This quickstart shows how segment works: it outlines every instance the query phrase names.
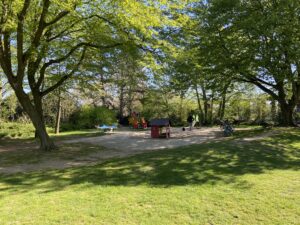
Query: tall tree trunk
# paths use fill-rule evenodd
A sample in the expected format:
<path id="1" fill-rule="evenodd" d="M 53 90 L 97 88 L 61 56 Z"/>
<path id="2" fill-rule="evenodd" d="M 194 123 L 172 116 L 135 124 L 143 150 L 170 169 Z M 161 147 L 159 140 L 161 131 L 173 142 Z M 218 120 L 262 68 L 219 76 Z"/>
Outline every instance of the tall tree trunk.
<path id="1" fill-rule="evenodd" d="M 120 89 L 119 104 L 119 112 L 120 118 L 123 118 L 124 114 L 124 105 L 125 107 L 124 100 L 124 90 L 125 86 L 123 85 L 121 85 Z"/>
<path id="2" fill-rule="evenodd" d="M 208 110 L 209 106 L 207 97 L 205 88 L 203 87 L 205 86 L 201 86 L 203 98 L 204 108 L 204 118 L 203 122 L 206 126 L 208 123 Z"/>
<path id="3" fill-rule="evenodd" d="M 127 106 L 129 113 L 130 116 L 133 111 L 133 107 L 134 97 L 132 90 L 132 87 L 130 86 L 128 90 L 128 99 L 126 103 L 127 103 Z"/>
<path id="4" fill-rule="evenodd" d="M 42 99 L 41 97 L 34 94 L 34 103 L 33 105 L 28 95 L 22 90 L 15 88 L 14 89 L 17 97 L 24 110 L 28 115 L 32 122 L 35 128 L 36 132 L 37 135 L 40 141 L 40 149 L 46 151 L 50 151 L 56 149 L 56 147 L 53 142 L 50 138 L 46 130 L 46 127 L 43 118 L 42 103 Z"/>
<path id="5" fill-rule="evenodd" d="M 296 83 L 293 83 L 293 94 L 290 100 L 286 100 L 286 94 L 284 90 L 284 87 L 282 83 L 281 82 L 279 86 L 278 84 L 278 101 L 280 105 L 281 112 L 281 116 L 280 125 L 285 126 L 295 126 L 295 123 L 293 118 L 293 114 L 296 106 L 300 98 L 300 85 Z"/>
<path id="6" fill-rule="evenodd" d="M 210 124 L 213 124 L 213 116 L 214 102 L 214 90 L 212 93 L 211 100 L 210 105 L 211 103 L 210 111 L 210 115 L 209 120 Z"/>
<path id="7" fill-rule="evenodd" d="M 218 119 L 222 120 L 221 119 L 221 117 L 222 103 L 223 103 L 222 98 L 219 103 L 218 111 L 217 115 Z"/>
<path id="8" fill-rule="evenodd" d="M 280 112 L 281 117 L 280 120 L 280 125 L 285 126 L 295 126 L 295 121 L 294 123 L 293 115 L 295 107 L 295 105 L 291 104 L 281 103 L 280 106 L 281 114 Z"/>
<path id="9" fill-rule="evenodd" d="M 222 94 L 222 98 L 220 103 L 219 106 L 218 116 L 220 120 L 223 120 L 224 118 L 225 113 L 226 99 L 226 93 L 224 94 Z"/>
<path id="10" fill-rule="evenodd" d="M 61 92 L 59 87 L 58 94 L 57 110 L 56 116 L 55 131 L 56 134 L 59 134 L 60 132 L 60 128 L 61 112 L 62 109 L 61 104 Z"/>
<path id="11" fill-rule="evenodd" d="M 271 116 L 273 121 L 276 121 L 277 116 L 276 103 L 275 99 L 273 97 L 271 100 Z"/>
<path id="12" fill-rule="evenodd" d="M 260 83 L 256 81 L 249 82 L 254 84 L 258 87 L 263 91 L 267 93 L 273 98 L 278 101 L 281 113 L 280 114 L 280 125 L 285 126 L 294 126 L 296 125 L 294 121 L 293 115 L 296 105 L 299 103 L 300 99 L 300 83 L 299 81 L 300 77 L 300 73 L 298 73 L 298 75 L 297 79 L 293 78 L 294 80 L 296 80 L 291 82 L 292 86 L 292 96 L 287 101 L 287 94 L 285 88 L 285 83 L 281 80 L 276 80 L 276 85 L 275 87 L 278 94 L 275 92 L 267 88 Z M 298 64 L 296 68 L 300 68 Z"/>
<path id="13" fill-rule="evenodd" d="M 3 94 L 3 90 L 2 75 L 0 70 L 0 122 L 2 118 L 2 108 Z"/>
<path id="14" fill-rule="evenodd" d="M 199 122 L 201 122 L 202 124 L 204 116 L 203 114 L 203 110 L 201 104 L 201 100 L 200 95 L 198 90 L 198 86 L 196 85 L 195 84 L 195 89 L 196 93 L 197 101 L 199 113 Z"/>
<path id="15" fill-rule="evenodd" d="M 222 98 L 221 100 L 219 112 L 219 116 L 220 120 L 223 120 L 224 119 L 225 111 L 226 103 L 227 91 L 230 85 L 230 82 L 226 83 L 223 90 L 222 91 Z"/>
<path id="16" fill-rule="evenodd" d="M 179 111 L 180 109 L 179 115 L 180 113 L 180 119 L 183 123 L 184 125 L 184 121 L 183 116 L 184 118 L 183 113 L 183 104 L 184 94 L 185 93 L 181 92 L 180 97 L 180 106 Z"/>

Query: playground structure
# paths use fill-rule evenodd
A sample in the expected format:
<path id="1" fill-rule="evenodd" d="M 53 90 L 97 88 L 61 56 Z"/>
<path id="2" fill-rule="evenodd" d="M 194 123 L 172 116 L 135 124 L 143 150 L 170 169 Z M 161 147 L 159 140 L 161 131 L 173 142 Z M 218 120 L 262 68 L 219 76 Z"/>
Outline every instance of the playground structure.
<path id="1" fill-rule="evenodd" d="M 133 128 L 134 129 L 146 129 L 147 127 L 147 123 L 145 119 L 143 118 L 145 117 L 140 117 L 140 114 L 135 112 L 134 111 L 131 115 L 131 117 L 129 119 L 129 123 Z"/>
<path id="2" fill-rule="evenodd" d="M 151 126 L 151 137 L 154 138 L 170 138 L 170 120 L 166 118 L 161 118 L 163 119 L 155 119 L 151 120 L 150 124 Z M 164 131 L 166 132 L 163 132 Z"/>

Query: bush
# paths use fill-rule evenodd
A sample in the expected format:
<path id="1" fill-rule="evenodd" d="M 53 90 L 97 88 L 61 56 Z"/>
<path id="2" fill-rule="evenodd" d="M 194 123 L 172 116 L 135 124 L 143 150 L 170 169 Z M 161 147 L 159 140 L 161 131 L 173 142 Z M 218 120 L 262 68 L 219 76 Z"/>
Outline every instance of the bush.
<path id="1" fill-rule="evenodd" d="M 32 124 L 30 123 L 12 122 L 1 122 L 0 125 L 0 138 L 7 137 L 17 138 L 15 137 L 23 138 L 29 138 L 34 137 L 35 130 Z"/>
<path id="2" fill-rule="evenodd" d="M 103 125 L 101 124 L 111 125 L 117 123 L 116 116 L 115 112 L 105 107 L 97 107 L 84 106 L 81 110 L 77 111 L 70 116 L 70 118 L 69 123 L 65 124 L 62 124 L 62 130 L 86 129 L 94 128 L 96 124 L 97 125 Z"/>
<path id="3" fill-rule="evenodd" d="M 181 120 L 183 119 L 179 116 L 174 114 L 171 114 L 169 118 L 171 123 L 171 126 L 175 126 L 173 127 L 180 126 L 184 126 L 186 125 L 184 121 Z"/>

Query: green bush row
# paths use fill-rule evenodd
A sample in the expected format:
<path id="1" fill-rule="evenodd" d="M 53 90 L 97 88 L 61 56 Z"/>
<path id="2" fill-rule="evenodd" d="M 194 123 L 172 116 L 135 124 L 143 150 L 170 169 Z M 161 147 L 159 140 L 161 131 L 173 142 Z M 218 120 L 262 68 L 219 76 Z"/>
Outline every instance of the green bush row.
<path id="1" fill-rule="evenodd" d="M 65 131 L 81 129 L 88 129 L 93 128 L 97 125 L 104 125 L 102 124 L 110 125 L 115 124 L 117 123 L 116 114 L 114 111 L 109 109 L 105 107 L 98 107 L 84 106 L 79 110 L 75 112 L 71 115 L 69 120 L 67 123 L 63 123 L 60 130 Z"/>

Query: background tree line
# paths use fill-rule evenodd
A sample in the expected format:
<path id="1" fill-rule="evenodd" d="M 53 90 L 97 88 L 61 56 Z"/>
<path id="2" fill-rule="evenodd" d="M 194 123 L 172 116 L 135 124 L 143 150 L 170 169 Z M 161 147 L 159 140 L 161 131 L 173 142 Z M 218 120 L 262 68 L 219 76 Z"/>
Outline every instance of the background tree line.
<path id="1" fill-rule="evenodd" d="M 123 118 L 135 111 L 141 112 L 147 119 L 158 117 L 171 117 L 175 125 L 184 125 L 188 113 L 192 111 L 198 115 L 201 124 L 208 125 L 225 118 L 248 121 L 271 120 L 279 124 L 287 126 L 295 125 L 297 115 L 296 110 L 300 98 L 299 61 L 299 20 L 300 2 L 295 0 L 273 0 L 242 1 L 238 0 L 172 1 L 158 0 L 136 1 L 108 1 L 70 0 L 61 2 L 50 0 L 0 0 L 0 90 L 1 120 L 11 120 L 26 118 L 33 123 L 43 150 L 55 149 L 55 145 L 48 135 L 46 125 L 55 126 L 58 133 L 61 121 L 65 124 L 73 121 L 73 125 L 63 125 L 67 129 L 91 127 L 96 123 L 113 122 L 114 118 Z M 98 119 L 105 114 L 109 120 Z"/>

